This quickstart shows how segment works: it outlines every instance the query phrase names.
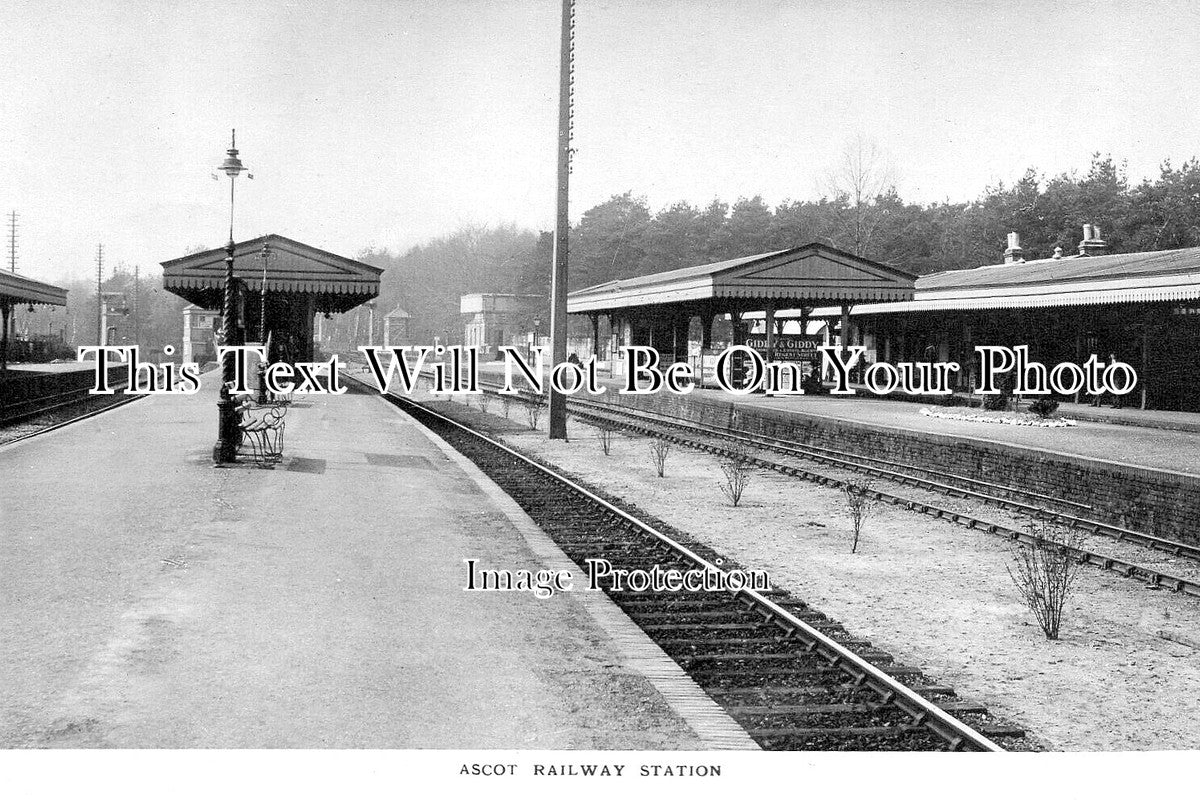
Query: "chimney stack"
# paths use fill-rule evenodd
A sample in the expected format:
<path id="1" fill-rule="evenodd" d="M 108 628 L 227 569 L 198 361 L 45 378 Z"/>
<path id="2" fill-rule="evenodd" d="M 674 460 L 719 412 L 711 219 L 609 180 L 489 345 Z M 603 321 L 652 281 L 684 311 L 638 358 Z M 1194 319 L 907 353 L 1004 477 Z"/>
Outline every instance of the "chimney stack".
<path id="1" fill-rule="evenodd" d="M 1020 245 L 1019 234 L 1011 231 L 1008 235 L 1008 246 L 1004 253 L 1004 263 L 1019 263 L 1023 261 L 1023 251 Z"/>
<path id="2" fill-rule="evenodd" d="M 1100 227 L 1089 223 L 1083 225 L 1083 239 L 1079 244 L 1079 255 L 1084 256 L 1105 255 L 1108 251 L 1108 245 L 1102 238 Z"/>

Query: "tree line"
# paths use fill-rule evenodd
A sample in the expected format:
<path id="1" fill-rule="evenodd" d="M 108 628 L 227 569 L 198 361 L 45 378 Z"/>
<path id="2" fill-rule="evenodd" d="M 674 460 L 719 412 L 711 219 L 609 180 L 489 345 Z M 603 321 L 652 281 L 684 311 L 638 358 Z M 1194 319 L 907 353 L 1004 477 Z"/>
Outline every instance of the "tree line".
<path id="1" fill-rule="evenodd" d="M 904 201 L 876 154 L 860 145 L 849 150 L 840 168 L 829 178 L 826 195 L 814 200 L 786 200 L 771 208 L 761 196 L 743 197 L 730 204 L 718 198 L 702 207 L 683 200 L 653 212 L 645 199 L 628 190 L 586 210 L 570 233 L 570 289 L 818 242 L 920 274 L 1000 263 L 1009 231 L 1018 231 L 1026 260 L 1050 257 L 1058 246 L 1068 255 L 1076 252 L 1084 223 L 1097 224 L 1114 253 L 1200 246 L 1200 161 L 1193 158 L 1178 166 L 1164 162 L 1157 177 L 1132 184 L 1124 167 L 1108 155 L 1094 154 L 1087 172 L 1046 176 L 1033 167 L 1012 183 L 987 187 L 976 200 L 923 204 Z M 362 260 L 385 269 L 381 308 L 404 307 L 411 315 L 415 334 L 458 328 L 457 297 L 470 292 L 510 292 L 548 298 L 552 251 L 552 235 L 507 227 L 469 227 L 398 255 L 379 250 L 362 253 Z M 547 318 L 548 300 L 532 303 L 525 316 Z"/>
<path id="2" fill-rule="evenodd" d="M 1067 254 L 1075 253 L 1084 223 L 1098 224 L 1114 253 L 1200 246 L 1200 161 L 1194 158 L 1177 166 L 1163 162 L 1157 176 L 1133 184 L 1113 157 L 1095 153 L 1086 172 L 1046 176 L 1032 167 L 1013 183 L 988 187 L 973 201 L 923 204 L 903 200 L 888 170 L 869 147 L 857 145 L 830 177 L 824 196 L 813 200 L 786 200 L 772 207 L 757 195 L 728 203 L 717 198 L 702 207 L 683 200 L 652 212 L 645 198 L 627 190 L 583 212 L 570 237 L 570 289 L 775 250 L 816 241 L 921 274 L 1001 262 L 1008 231 L 1019 231 L 1025 259 L 1049 257 L 1058 246 Z M 453 342 L 461 337 L 459 295 L 478 292 L 532 295 L 517 325 L 532 331 L 532 319 L 548 320 L 549 279 L 553 252 L 553 235 L 513 226 L 471 225 L 396 254 L 383 248 L 360 251 L 358 259 L 384 269 L 374 339 L 379 342 L 383 316 L 397 306 L 409 312 L 412 336 L 423 343 L 450 330 Z M 103 290 L 124 292 L 132 315 L 135 297 L 142 345 L 158 353 L 165 344 L 180 345 L 184 301 L 164 291 L 158 269 L 144 269 L 136 292 L 131 269 L 120 265 L 105 281 Z M 59 334 L 69 346 L 95 343 L 95 283 L 84 280 L 69 282 L 68 309 L 15 310 L 17 332 Z M 358 310 L 332 323 L 365 333 L 365 312 Z"/>

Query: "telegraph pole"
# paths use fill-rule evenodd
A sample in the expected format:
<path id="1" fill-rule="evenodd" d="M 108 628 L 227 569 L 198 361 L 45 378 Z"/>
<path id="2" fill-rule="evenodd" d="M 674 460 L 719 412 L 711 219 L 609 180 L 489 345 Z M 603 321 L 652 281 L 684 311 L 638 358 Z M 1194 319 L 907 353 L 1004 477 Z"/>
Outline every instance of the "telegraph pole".
<path id="1" fill-rule="evenodd" d="M 571 156 L 573 28 L 574 0 L 563 0 L 560 51 L 560 79 L 557 169 L 557 199 L 553 270 L 551 284 L 551 367 L 566 361 L 567 327 L 567 290 L 569 221 L 568 190 Z M 566 439 L 566 397 L 551 386 L 549 404 L 549 439 Z"/>
<path id="2" fill-rule="evenodd" d="M 104 302 L 102 289 L 103 273 L 103 243 L 97 245 L 96 266 L 97 308 L 96 320 L 97 328 L 97 344 L 102 345 L 105 343 L 103 313 L 103 304 Z"/>
<path id="3" fill-rule="evenodd" d="M 15 209 L 9 213 L 9 248 L 10 270 L 13 274 L 17 272 L 17 235 L 19 214 Z"/>
<path id="4" fill-rule="evenodd" d="M 17 242 L 18 214 L 16 210 L 12 210 L 9 216 L 9 246 L 10 268 L 11 272 L 15 274 L 17 271 Z M 6 335 L 8 340 L 15 338 L 15 314 L 8 314 Z"/>
<path id="5" fill-rule="evenodd" d="M 140 323 L 139 306 L 140 284 L 140 265 L 134 265 L 134 286 L 133 309 L 135 333 L 135 345 L 140 347 Z"/>

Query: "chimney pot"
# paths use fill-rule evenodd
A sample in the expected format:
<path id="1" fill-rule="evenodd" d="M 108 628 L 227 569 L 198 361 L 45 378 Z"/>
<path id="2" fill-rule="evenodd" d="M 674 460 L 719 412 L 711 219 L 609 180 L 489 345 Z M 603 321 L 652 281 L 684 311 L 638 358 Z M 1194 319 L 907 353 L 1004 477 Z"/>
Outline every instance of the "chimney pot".
<path id="1" fill-rule="evenodd" d="M 1083 225 L 1083 239 L 1079 244 L 1079 255 L 1084 256 L 1102 255 L 1108 253 L 1108 245 L 1100 237 L 1100 230 L 1098 226 L 1089 223 Z"/>
<path id="2" fill-rule="evenodd" d="M 1009 232 L 1007 236 L 1008 246 L 1004 253 L 1004 263 L 1014 263 L 1023 261 L 1023 251 L 1020 245 L 1019 234 L 1016 232 Z"/>

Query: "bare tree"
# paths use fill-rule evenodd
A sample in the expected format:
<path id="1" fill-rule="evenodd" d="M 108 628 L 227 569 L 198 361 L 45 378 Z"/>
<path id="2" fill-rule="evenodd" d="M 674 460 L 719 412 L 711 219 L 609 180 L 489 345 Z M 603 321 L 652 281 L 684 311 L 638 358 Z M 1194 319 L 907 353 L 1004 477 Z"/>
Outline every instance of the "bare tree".
<path id="1" fill-rule="evenodd" d="M 514 399 L 512 395 L 506 393 L 500 395 L 501 408 L 503 412 L 505 419 L 509 419 L 510 417 L 511 410 Z"/>
<path id="2" fill-rule="evenodd" d="M 856 553 L 865 519 L 872 513 L 877 498 L 873 491 L 872 485 L 869 481 L 863 484 L 849 483 L 844 487 L 847 505 L 847 511 L 851 521 L 853 532 L 852 553 Z"/>
<path id="3" fill-rule="evenodd" d="M 487 391 L 482 391 L 477 397 L 477 403 L 481 412 L 486 414 L 493 398 Z"/>
<path id="4" fill-rule="evenodd" d="M 724 478 L 723 482 L 719 485 L 722 492 L 735 508 L 739 505 L 741 498 L 751 479 L 753 468 L 749 460 L 749 454 L 744 446 L 736 445 L 720 462 L 720 468 Z"/>
<path id="5" fill-rule="evenodd" d="M 1032 613 L 1048 640 L 1058 639 L 1065 603 L 1083 562 L 1075 552 L 1081 543 L 1082 534 L 1077 531 L 1066 530 L 1043 521 L 1038 525 L 1031 522 L 1027 527 L 1028 532 L 1037 537 L 1037 541 L 1029 546 L 1017 545 L 1014 552 L 1014 567 L 1008 567 L 1008 572 L 1023 601 Z"/>
<path id="6" fill-rule="evenodd" d="M 656 469 L 658 477 L 663 478 L 665 473 L 665 464 L 669 453 L 671 449 L 671 443 L 663 439 L 653 439 L 649 444 L 652 460 Z"/>
<path id="7" fill-rule="evenodd" d="M 843 245 L 856 255 L 865 255 L 870 246 L 871 240 L 883 217 L 883 212 L 877 205 L 877 199 L 894 186 L 896 171 L 890 160 L 874 141 L 861 134 L 847 141 L 838 164 L 828 173 L 826 190 L 836 198 L 843 199 L 847 205 L 845 213 L 841 216 Z"/>

